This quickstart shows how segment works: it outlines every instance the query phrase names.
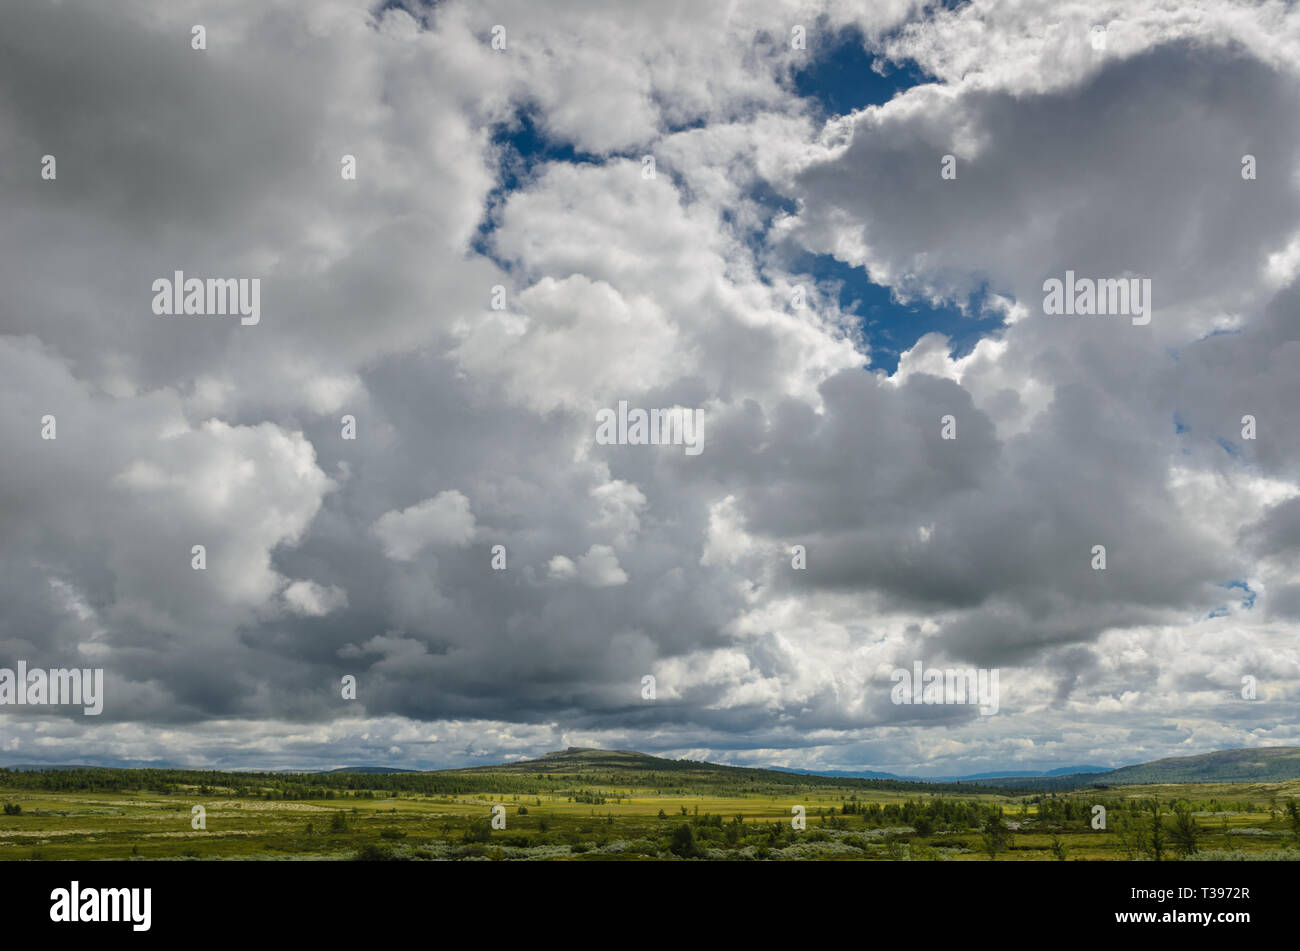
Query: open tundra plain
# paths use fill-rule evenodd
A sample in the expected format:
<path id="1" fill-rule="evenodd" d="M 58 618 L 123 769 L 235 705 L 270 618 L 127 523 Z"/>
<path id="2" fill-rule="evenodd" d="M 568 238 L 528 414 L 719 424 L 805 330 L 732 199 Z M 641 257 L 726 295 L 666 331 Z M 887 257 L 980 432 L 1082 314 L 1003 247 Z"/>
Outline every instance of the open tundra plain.
<path id="1" fill-rule="evenodd" d="M 431 772 L 252 773 L 76 768 L 0 772 L 0 859 L 13 861 L 90 859 L 425 860 L 809 860 L 976 861 L 1300 859 L 1299 780 L 1110 785 L 1107 775 L 1022 780 L 1020 786 L 914 782 L 828 777 L 660 759 L 637 753 L 583 750 L 505 766 Z"/>

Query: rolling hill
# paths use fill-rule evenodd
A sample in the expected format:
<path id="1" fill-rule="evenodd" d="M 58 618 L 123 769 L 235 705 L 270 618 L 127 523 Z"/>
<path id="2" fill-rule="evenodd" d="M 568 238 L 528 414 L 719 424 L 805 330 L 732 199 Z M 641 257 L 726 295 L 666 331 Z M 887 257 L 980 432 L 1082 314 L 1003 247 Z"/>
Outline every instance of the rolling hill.
<path id="1" fill-rule="evenodd" d="M 1151 762 L 1121 767 L 1110 771 L 1035 778 L 1022 776 L 986 777 L 977 780 L 983 785 L 1040 791 L 1063 790 L 1093 786 L 1112 786 L 1156 784 L 1282 782 L 1300 778 L 1300 747 L 1272 747 L 1226 750 L 1191 756 L 1167 758 Z"/>
<path id="2" fill-rule="evenodd" d="M 487 789 L 497 776 L 517 785 L 534 779 L 667 787 L 761 787 L 765 789 L 800 787 L 840 787 L 924 793 L 1045 792 L 1104 786 L 1193 783 L 1245 783 L 1282 782 L 1300 779 L 1300 746 L 1226 750 L 1161 760 L 1099 771 L 1084 766 L 1063 775 L 1060 769 L 1038 774 L 1010 772 L 926 779 L 880 773 L 729 766 L 699 761 L 663 758 L 636 751 L 572 747 L 533 759 L 489 765 L 424 771 L 382 766 L 353 766 L 325 771 L 228 772 L 171 767 L 87 766 L 21 764 L 0 768 L 12 776 L 27 774 L 93 774 L 135 773 L 192 778 L 196 782 L 214 783 L 221 776 L 245 785 L 259 776 L 314 775 L 342 782 L 370 775 L 389 775 L 391 788 L 416 788 L 429 783 Z"/>
<path id="3" fill-rule="evenodd" d="M 755 788 L 836 787 L 933 793 L 938 792 L 978 792 L 982 787 L 964 784 L 929 782 L 891 778 L 849 778 L 766 768 L 738 767 L 698 761 L 668 759 L 630 750 L 607 750 L 571 747 L 565 750 L 550 752 L 536 759 L 442 771 L 432 775 L 489 775 L 566 776 L 577 781 L 602 781 L 654 786 L 673 785 L 703 787 L 746 786 Z"/>
<path id="4" fill-rule="evenodd" d="M 713 773 L 717 778 L 771 784 L 790 783 L 795 775 L 805 782 L 866 783 L 881 787 L 926 789 L 933 792 L 959 789 L 970 792 L 980 787 L 1025 790 L 1064 790 L 1087 787 L 1166 783 L 1279 782 L 1300 778 L 1300 746 L 1227 750 L 1185 757 L 1170 758 L 1108 770 L 1100 767 L 1076 767 L 1072 773 L 1060 769 L 1042 773 L 994 773 L 930 780 L 891 775 L 837 771 L 817 772 L 779 768 L 770 769 L 728 766 L 696 761 L 666 759 L 635 751 L 571 747 L 534 759 L 493 766 L 472 767 L 448 772 L 605 775 L 618 774 L 689 774 L 694 781 Z"/>

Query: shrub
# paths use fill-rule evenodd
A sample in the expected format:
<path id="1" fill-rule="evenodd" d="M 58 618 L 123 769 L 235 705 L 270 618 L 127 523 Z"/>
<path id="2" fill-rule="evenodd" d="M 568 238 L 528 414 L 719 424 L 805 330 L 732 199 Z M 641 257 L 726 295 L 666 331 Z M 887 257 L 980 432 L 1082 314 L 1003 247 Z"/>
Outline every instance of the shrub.
<path id="1" fill-rule="evenodd" d="M 365 843 L 353 856 L 353 861 L 391 861 L 400 860 L 399 856 L 389 847 L 373 843 Z"/>
<path id="2" fill-rule="evenodd" d="M 690 858 L 701 857 L 704 853 L 696 839 L 694 831 L 689 823 L 681 823 L 673 833 L 669 851 L 681 858 Z"/>
<path id="3" fill-rule="evenodd" d="M 490 821 L 486 819 L 473 819 L 469 824 L 464 835 L 464 841 L 468 843 L 485 843 L 491 841 L 491 834 L 492 830 Z"/>

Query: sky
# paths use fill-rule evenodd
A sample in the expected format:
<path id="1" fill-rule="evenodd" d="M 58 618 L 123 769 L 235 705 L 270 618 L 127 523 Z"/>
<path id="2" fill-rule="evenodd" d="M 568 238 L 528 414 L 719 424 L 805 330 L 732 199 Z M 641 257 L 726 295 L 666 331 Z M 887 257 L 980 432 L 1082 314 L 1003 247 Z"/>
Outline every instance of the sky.
<path id="1" fill-rule="evenodd" d="M 0 763 L 169 764 L 237 769 L 478 766 L 586 745 L 729 763 L 928 775 L 1129 763 L 1235 747 L 1300 745 L 1300 327 L 1300 67 L 1300 11 L 1284 3 L 1078 2 L 1074 0 L 621 2 L 265 0 L 6 0 L 0 27 L 0 667 L 103 669 L 104 711 L 88 717 L 78 705 L 0 705 Z M 259 320 L 155 313 L 155 281 L 185 277 L 259 280 Z M 1150 281 L 1151 319 L 1050 315 L 1044 283 L 1066 277 Z M 916 665 L 998 671 L 998 707 L 895 703 L 893 673 Z M 622 404 L 700 413 L 700 451 L 598 439 L 599 414 Z"/>

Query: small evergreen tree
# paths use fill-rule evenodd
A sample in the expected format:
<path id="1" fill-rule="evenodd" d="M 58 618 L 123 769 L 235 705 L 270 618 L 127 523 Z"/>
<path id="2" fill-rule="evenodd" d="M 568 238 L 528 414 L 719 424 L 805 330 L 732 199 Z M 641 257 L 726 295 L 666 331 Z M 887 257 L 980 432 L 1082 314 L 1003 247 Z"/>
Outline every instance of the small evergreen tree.
<path id="1" fill-rule="evenodd" d="M 1152 799 L 1147 804 L 1147 811 L 1151 813 L 1150 827 L 1145 840 L 1145 851 L 1157 862 L 1162 861 L 1166 848 L 1166 831 L 1163 820 L 1159 799 Z"/>
<path id="2" fill-rule="evenodd" d="M 1300 843 L 1300 806 L 1295 798 L 1289 798 L 1286 804 L 1286 811 L 1290 824 L 1293 837 Z"/>
<path id="3" fill-rule="evenodd" d="M 475 819 L 470 822 L 463 839 L 468 843 L 485 843 L 491 841 L 491 822 L 487 819 Z"/>
<path id="4" fill-rule="evenodd" d="M 996 855 L 1009 847 L 1012 838 L 1010 831 L 1004 824 L 1000 815 L 989 814 L 984 821 L 982 832 L 982 842 L 984 850 L 989 854 L 990 860 L 996 860 Z"/>
<path id="5" fill-rule="evenodd" d="M 1182 803 L 1174 809 L 1174 824 L 1170 834 L 1175 847 L 1185 857 L 1194 854 L 1198 851 L 1198 841 L 1201 831 L 1188 807 Z"/>
<path id="6" fill-rule="evenodd" d="M 703 855 L 702 851 L 696 839 L 692 826 L 688 823 L 682 823 L 675 829 L 670 846 L 670 851 L 681 858 L 694 858 Z"/>
<path id="7" fill-rule="evenodd" d="M 1056 860 L 1062 861 L 1066 861 L 1067 857 L 1066 850 L 1058 835 L 1053 834 L 1050 848 Z"/>

